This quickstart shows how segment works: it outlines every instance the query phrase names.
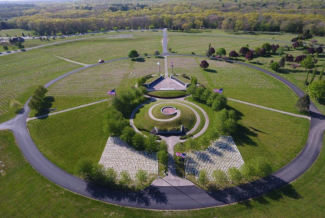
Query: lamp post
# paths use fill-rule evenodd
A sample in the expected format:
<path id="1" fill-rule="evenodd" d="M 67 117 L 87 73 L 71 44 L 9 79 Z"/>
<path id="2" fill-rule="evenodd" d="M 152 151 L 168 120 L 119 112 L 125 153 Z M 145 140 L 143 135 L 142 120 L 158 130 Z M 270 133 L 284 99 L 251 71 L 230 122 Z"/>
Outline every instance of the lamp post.
<path id="1" fill-rule="evenodd" d="M 171 61 L 172 73 L 173 75 L 173 69 L 174 63 L 172 62 Z"/>

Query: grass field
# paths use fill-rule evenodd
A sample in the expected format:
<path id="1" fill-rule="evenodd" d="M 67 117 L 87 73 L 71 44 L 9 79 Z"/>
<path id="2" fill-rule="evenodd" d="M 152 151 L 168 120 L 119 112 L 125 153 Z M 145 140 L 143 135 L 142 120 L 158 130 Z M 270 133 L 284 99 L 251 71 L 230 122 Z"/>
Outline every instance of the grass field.
<path id="1" fill-rule="evenodd" d="M 139 110 L 135 115 L 134 122 L 135 126 L 142 132 L 147 135 L 155 126 L 159 129 L 163 129 L 165 128 L 169 129 L 174 127 L 179 129 L 181 125 L 190 130 L 193 128 L 197 120 L 195 115 L 192 110 L 185 106 L 175 103 L 171 103 L 161 104 L 161 106 L 171 106 L 176 108 L 180 110 L 182 112 L 181 113 L 180 117 L 179 117 L 174 120 L 166 122 L 162 122 L 156 121 L 150 118 L 149 115 L 148 110 L 156 103 L 153 103 L 146 105 Z"/>
<path id="2" fill-rule="evenodd" d="M 30 97 L 38 85 L 43 85 L 47 82 L 65 73 L 73 70 L 79 68 L 79 66 L 59 59 L 54 57 L 50 54 L 44 53 L 40 53 L 37 51 L 29 51 L 31 52 L 21 53 L 1 57 L 0 62 L 0 94 L 1 98 L 0 105 L 0 123 L 15 116 L 15 108 L 10 108 L 10 100 L 18 100 L 22 105 Z"/>
<path id="3" fill-rule="evenodd" d="M 154 91 L 148 92 L 148 95 L 160 98 L 175 98 L 182 97 L 186 95 L 186 91 L 178 90 L 171 90 L 163 91 L 157 90 L 159 91 Z"/>
<path id="4" fill-rule="evenodd" d="M 107 141 L 108 135 L 104 133 L 103 128 L 104 121 L 106 116 L 107 104 L 106 102 L 52 116 L 45 119 L 36 120 L 28 122 L 28 128 L 35 143 L 43 154 L 50 160 L 57 165 L 68 172 L 74 174 L 76 165 L 80 159 L 90 159 L 95 162 L 99 162 L 101 156 Z"/>
<path id="5" fill-rule="evenodd" d="M 24 33 L 26 37 L 29 34 L 27 33 L 31 33 L 31 31 L 20 29 L 3 29 L 1 30 L 0 31 L 0 37 L 7 37 L 7 35 L 10 37 L 22 37 L 22 33 Z"/>
<path id="6" fill-rule="evenodd" d="M 38 217 L 108 217 L 140 217 L 149 218 L 168 217 L 185 218 L 190 217 L 194 218 L 207 217 L 267 217 L 273 218 L 292 217 L 322 217 L 325 212 L 323 201 L 325 197 L 325 178 L 324 169 L 325 153 L 323 148 L 320 156 L 317 161 L 307 172 L 291 185 L 280 189 L 258 198 L 238 204 L 224 207 L 189 211 L 151 211 L 121 207 L 107 204 L 89 199 L 72 193 L 55 185 L 37 173 L 25 160 L 16 144 L 12 133 L 8 131 L 0 131 L 0 140 L 1 148 L 0 159 L 5 166 L 0 169 L 5 171 L 0 178 L 0 199 L 2 203 L 0 206 L 0 217 L 18 217 L 20 218 L 33 216 Z"/>
<path id="7" fill-rule="evenodd" d="M 106 38 L 100 37 L 96 38 L 77 41 L 55 45 L 49 47 L 45 47 L 40 49 L 43 53 L 44 52 L 52 54 L 86 64 L 90 64 L 95 63 L 100 59 L 108 60 L 123 57 L 127 57 L 129 50 L 136 49 L 142 56 L 144 53 L 153 54 L 155 50 L 161 50 L 161 36 L 155 35 L 145 35 L 143 36 L 139 36 L 115 38 Z"/>
<path id="8" fill-rule="evenodd" d="M 237 33 L 229 33 L 219 30 L 210 30 L 196 34 L 192 34 L 172 32 L 169 37 L 169 44 L 168 46 L 178 53 L 184 53 L 189 54 L 193 52 L 200 55 L 205 55 L 209 43 L 211 43 L 215 50 L 222 47 L 226 49 L 227 55 L 230 51 L 234 50 L 238 52 L 241 47 L 248 45 L 250 49 L 254 49 L 257 47 L 261 47 L 263 43 L 267 42 L 271 44 L 278 44 L 281 46 L 287 45 L 291 46 L 292 44 L 291 39 L 298 35 L 292 34 L 283 34 L 279 35 L 263 34 L 256 33 L 256 35 L 250 34 L 245 34 L 241 32 Z M 306 77 L 306 71 L 301 67 L 295 70 L 293 70 L 290 63 L 286 63 L 284 68 L 280 69 L 279 74 L 293 83 L 306 92 L 307 88 L 304 85 L 304 81 Z M 276 54 L 272 54 L 264 57 L 256 57 L 251 62 L 269 70 L 269 64 L 271 60 L 275 61 L 279 61 L 281 57 L 287 54 L 295 57 L 303 54 L 303 50 L 299 49 L 295 50 L 291 48 L 289 51 L 285 49 L 284 54 L 280 56 Z M 315 58 L 319 61 L 316 65 L 319 71 L 325 64 L 325 55 L 320 55 Z M 314 101 L 319 110 L 324 114 L 325 112 L 325 105 L 317 103 L 314 99 Z M 313 37 L 312 39 L 318 40 L 318 43 L 324 43 L 325 41 L 323 37 Z M 245 60 L 245 57 L 239 57 L 240 60 Z M 310 39 L 305 42 L 309 43 Z"/>
<path id="9" fill-rule="evenodd" d="M 161 111 L 163 107 L 169 106 L 168 103 L 164 104 L 158 105 L 152 109 L 152 114 L 155 118 L 160 119 L 168 119 L 172 118 L 176 116 L 176 114 L 172 114 L 168 115 L 162 113 Z"/>
<path id="10" fill-rule="evenodd" d="M 305 144 L 308 134 L 309 120 L 290 116 L 253 107 L 239 103 L 228 101 L 229 109 L 235 109 L 240 118 L 237 134 L 233 136 L 237 146 L 245 162 L 257 157 L 262 157 L 269 161 L 272 165 L 273 170 L 278 170 L 292 160 L 301 150 Z M 213 126 L 213 116 L 216 112 L 206 110 L 209 116 L 211 125 Z M 177 146 L 174 152 L 186 152 L 182 146 Z M 198 149 L 204 149 L 200 147 L 199 139 L 195 139 Z M 209 134 L 210 129 L 204 134 Z"/>
<path id="11" fill-rule="evenodd" d="M 156 58 L 144 58 L 137 61 L 123 60 L 105 64 L 90 68 L 69 76 L 50 87 L 48 95 L 56 97 L 52 107 L 60 110 L 80 105 L 93 102 L 104 99 L 108 97 L 107 92 L 113 89 L 116 89 L 117 96 L 120 91 L 134 87 L 137 81 L 137 78 L 155 72 Z"/>
<path id="12" fill-rule="evenodd" d="M 208 60 L 209 66 L 208 70 L 204 70 L 199 67 L 200 61 L 204 59 L 191 57 L 182 57 L 169 57 L 167 62 L 174 62 L 174 72 L 180 74 L 184 73 L 188 75 L 197 77 L 199 83 L 203 84 L 208 87 L 214 89 L 224 88 L 224 95 L 228 97 L 277 109 L 297 113 L 297 111 L 294 106 L 298 98 L 289 88 L 277 80 L 265 74 L 250 68 L 224 62 L 218 61 Z"/>

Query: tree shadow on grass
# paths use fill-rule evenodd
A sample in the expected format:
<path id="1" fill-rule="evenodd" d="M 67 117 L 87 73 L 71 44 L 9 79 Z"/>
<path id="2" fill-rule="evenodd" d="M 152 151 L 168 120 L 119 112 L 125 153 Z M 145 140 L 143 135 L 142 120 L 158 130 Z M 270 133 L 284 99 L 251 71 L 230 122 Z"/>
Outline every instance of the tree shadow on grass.
<path id="1" fill-rule="evenodd" d="M 49 116 L 48 115 L 50 112 L 55 110 L 56 109 L 51 109 L 52 105 L 52 104 L 55 100 L 56 99 L 52 96 L 46 96 L 44 99 L 43 103 L 40 110 L 35 113 L 35 116 L 41 116 L 41 119 L 45 119 Z"/>
<path id="2" fill-rule="evenodd" d="M 131 61 L 138 62 L 145 62 L 146 61 L 145 58 L 137 58 L 135 59 L 131 59 Z"/>
<path id="3" fill-rule="evenodd" d="M 217 73 L 217 71 L 212 69 L 205 69 L 206 72 L 213 73 Z"/>

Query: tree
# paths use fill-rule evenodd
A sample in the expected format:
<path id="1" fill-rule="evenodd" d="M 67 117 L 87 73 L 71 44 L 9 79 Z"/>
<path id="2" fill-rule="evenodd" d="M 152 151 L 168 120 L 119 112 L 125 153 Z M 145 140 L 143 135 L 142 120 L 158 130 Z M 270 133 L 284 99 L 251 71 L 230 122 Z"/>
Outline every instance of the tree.
<path id="1" fill-rule="evenodd" d="M 148 179 L 148 173 L 145 171 L 141 169 L 139 170 L 138 171 L 135 176 L 139 184 L 140 182 L 143 186 L 143 183 L 147 181 Z"/>
<path id="2" fill-rule="evenodd" d="M 257 52 L 257 54 L 261 56 L 265 56 L 266 52 L 265 48 L 259 48 Z"/>
<path id="3" fill-rule="evenodd" d="M 292 46 L 294 49 L 298 48 L 300 45 L 301 44 L 297 41 L 293 43 Z"/>
<path id="4" fill-rule="evenodd" d="M 128 56 L 129 58 L 133 59 L 138 57 L 139 55 L 139 53 L 135 50 L 130 50 Z"/>
<path id="5" fill-rule="evenodd" d="M 321 71 L 318 79 L 321 80 L 322 80 L 322 78 L 324 73 L 324 69 L 323 67 Z"/>
<path id="6" fill-rule="evenodd" d="M 93 169 L 93 173 L 90 179 L 95 181 L 95 182 L 99 184 L 104 185 L 106 184 L 106 172 L 103 166 L 104 165 L 97 164 L 99 165 L 94 165 Z"/>
<path id="7" fill-rule="evenodd" d="M 246 53 L 245 58 L 247 60 L 253 60 L 254 57 L 253 52 L 250 51 Z"/>
<path id="8" fill-rule="evenodd" d="M 120 138 L 122 139 L 120 140 L 122 140 L 130 145 L 132 145 L 132 139 L 135 134 L 136 133 L 132 127 L 128 126 L 126 127 L 122 130 Z"/>
<path id="9" fill-rule="evenodd" d="M 309 93 L 311 97 L 316 99 L 317 101 L 321 101 L 319 100 L 325 97 L 325 80 L 319 80 L 312 83 L 312 84 L 308 86 Z"/>
<path id="10" fill-rule="evenodd" d="M 227 106 L 227 98 L 225 96 L 221 95 L 217 95 L 213 101 L 211 106 L 213 110 L 218 111 L 222 110 L 223 109 Z"/>
<path id="11" fill-rule="evenodd" d="M 217 169 L 218 170 L 214 170 L 212 174 L 212 178 L 213 177 L 215 182 L 218 183 L 226 183 L 228 180 L 227 175 L 223 170 Z"/>
<path id="12" fill-rule="evenodd" d="M 217 50 L 217 54 L 221 56 L 227 55 L 226 54 L 226 50 L 224 48 L 220 48 Z"/>
<path id="13" fill-rule="evenodd" d="M 284 59 L 288 62 L 293 62 L 294 58 L 292 55 L 286 55 L 286 59 Z"/>
<path id="14" fill-rule="evenodd" d="M 145 150 L 148 152 L 153 152 L 157 151 L 158 147 L 158 142 L 156 141 L 156 137 L 152 135 L 149 135 L 149 136 L 145 138 Z"/>
<path id="15" fill-rule="evenodd" d="M 87 159 L 83 160 L 82 160 L 78 162 L 77 166 L 77 170 L 76 170 L 78 175 L 82 176 L 83 178 L 90 179 L 92 177 L 93 171 L 94 165 L 93 167 L 93 162 L 91 160 Z"/>
<path id="16" fill-rule="evenodd" d="M 106 115 L 106 120 L 104 128 L 105 132 L 107 132 L 112 136 L 119 136 L 121 135 L 124 128 L 128 127 L 129 125 L 128 121 L 124 119 L 123 114 L 119 111 L 113 107 L 109 107 L 108 110 L 107 117 Z"/>
<path id="17" fill-rule="evenodd" d="M 303 95 L 301 98 L 300 97 L 296 104 L 296 108 L 298 109 L 300 113 L 304 112 L 308 112 L 309 110 L 310 105 L 311 103 L 310 98 L 308 94 Z"/>
<path id="18" fill-rule="evenodd" d="M 229 57 L 234 58 L 239 56 L 239 55 L 236 51 L 232 51 L 229 53 Z"/>
<path id="19" fill-rule="evenodd" d="M 323 52 L 323 48 L 324 47 L 320 46 L 316 48 L 316 51 L 318 54 L 322 54 Z"/>
<path id="20" fill-rule="evenodd" d="M 278 65 L 279 63 L 279 67 L 284 67 L 285 65 L 285 59 L 286 58 L 282 57 L 279 62 Z"/>
<path id="21" fill-rule="evenodd" d="M 198 81 L 196 77 L 195 76 L 191 76 L 191 81 L 190 79 L 191 83 L 191 84 L 196 85 Z"/>
<path id="22" fill-rule="evenodd" d="M 46 94 L 48 90 L 43 86 L 39 86 L 34 92 L 34 93 L 28 104 L 28 106 L 32 109 L 39 111 L 42 107 L 44 102 L 45 94 Z"/>
<path id="23" fill-rule="evenodd" d="M 270 52 L 272 48 L 270 44 L 269 43 L 265 43 L 262 45 L 262 49 L 263 48 L 267 51 L 265 52 Z"/>
<path id="24" fill-rule="evenodd" d="M 278 62 L 274 62 L 270 64 L 270 68 L 274 71 L 277 72 L 278 71 L 280 67 Z"/>
<path id="25" fill-rule="evenodd" d="M 154 55 L 156 56 L 160 55 L 160 52 L 157 50 L 155 50 Z"/>
<path id="26" fill-rule="evenodd" d="M 112 185 L 116 184 L 117 180 L 117 175 L 116 171 L 112 168 L 108 168 L 106 171 L 106 183 L 110 185 Z"/>
<path id="27" fill-rule="evenodd" d="M 208 179 L 207 171 L 205 170 L 200 170 L 198 180 L 202 185 L 206 185 L 207 184 L 209 180 Z"/>
<path id="28" fill-rule="evenodd" d="M 122 171 L 120 174 L 120 179 L 119 181 L 122 186 L 126 186 L 126 185 L 130 184 L 131 180 L 130 174 L 126 171 Z"/>
<path id="29" fill-rule="evenodd" d="M 256 176 L 256 170 L 254 165 L 251 161 L 246 163 L 241 167 L 241 172 L 243 177 L 246 179 L 250 179 L 255 176 Z"/>
<path id="30" fill-rule="evenodd" d="M 306 69 L 311 69 L 315 67 L 315 64 L 313 59 L 312 56 L 307 56 L 306 58 L 302 60 L 300 64 L 302 64 L 300 65 Z"/>
<path id="31" fill-rule="evenodd" d="M 307 49 L 307 53 L 310 54 L 314 54 L 316 52 L 314 48 L 312 47 L 311 47 Z"/>
<path id="32" fill-rule="evenodd" d="M 282 46 L 280 47 L 275 51 L 279 54 L 277 55 L 282 55 L 284 53 L 284 49 Z"/>
<path id="33" fill-rule="evenodd" d="M 208 57 L 212 56 L 215 52 L 215 50 L 212 46 L 211 48 L 211 44 L 209 44 L 209 47 L 206 53 L 206 56 Z"/>
<path id="34" fill-rule="evenodd" d="M 262 177 L 264 177 L 272 173 L 272 168 L 270 164 L 264 159 L 266 158 L 258 158 L 254 160 L 254 164 L 256 171 L 256 175 Z"/>
<path id="35" fill-rule="evenodd" d="M 229 135 L 235 133 L 237 128 L 237 120 L 235 119 L 234 118 L 231 112 L 230 112 L 225 109 L 220 110 L 222 111 L 217 112 L 214 124 L 214 126 L 216 130 L 219 134 L 225 135 Z"/>
<path id="36" fill-rule="evenodd" d="M 3 49 L 6 51 L 9 49 L 7 45 L 3 45 Z"/>
<path id="37" fill-rule="evenodd" d="M 248 51 L 249 53 L 249 51 L 248 47 L 242 47 L 239 52 L 239 53 L 241 56 L 245 56 Z"/>
<path id="38" fill-rule="evenodd" d="M 200 67 L 205 69 L 209 67 L 209 63 L 205 60 L 202 60 L 200 66 Z"/>
<path id="39" fill-rule="evenodd" d="M 295 59 L 295 62 L 298 63 L 299 63 L 307 57 L 306 55 L 299 55 L 301 56 L 297 56 Z"/>
<path id="40" fill-rule="evenodd" d="M 136 133 L 132 138 L 132 143 L 134 147 L 138 150 L 142 150 L 146 147 L 145 146 L 144 144 L 145 140 L 142 134 Z"/>
<path id="41" fill-rule="evenodd" d="M 242 177 L 242 175 L 239 169 L 235 167 L 230 168 L 228 169 L 228 173 L 230 180 L 234 183 L 239 183 L 241 181 Z"/>
<path id="42" fill-rule="evenodd" d="M 214 54 L 215 53 L 215 49 L 213 47 L 210 47 L 209 51 L 210 49 L 210 53 L 211 55 L 210 56 Z"/>

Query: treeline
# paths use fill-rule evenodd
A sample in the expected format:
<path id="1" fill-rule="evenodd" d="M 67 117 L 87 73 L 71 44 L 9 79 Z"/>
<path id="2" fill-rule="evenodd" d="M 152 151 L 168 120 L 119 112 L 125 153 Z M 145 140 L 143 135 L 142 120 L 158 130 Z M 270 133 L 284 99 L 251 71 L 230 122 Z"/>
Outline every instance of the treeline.
<path id="1" fill-rule="evenodd" d="M 28 30 L 33 30 L 38 34 L 43 35 L 46 33 L 66 33 L 70 34 L 78 32 L 97 31 L 103 29 L 112 31 L 115 27 L 119 29 L 133 29 L 144 28 L 148 29 L 151 25 L 154 28 L 167 28 L 175 30 L 188 30 L 192 28 L 215 28 L 222 29 L 226 31 L 236 31 L 240 30 L 249 31 L 279 31 L 297 33 L 301 33 L 308 28 L 313 35 L 324 35 L 325 23 L 324 10 L 316 10 L 312 13 L 303 9 L 308 6 L 296 4 L 289 1 L 283 5 L 276 3 L 253 3 L 256 5 L 241 3 L 215 3 L 207 2 L 172 4 L 172 3 L 155 4 L 146 6 L 141 5 L 137 6 L 131 6 L 113 5 L 105 4 L 100 7 L 96 4 L 87 6 L 88 10 L 65 7 L 61 10 L 51 10 L 43 7 L 40 13 L 15 17 L 6 21 L 8 28 L 20 28 Z M 291 10 L 287 7 L 291 3 Z"/>

